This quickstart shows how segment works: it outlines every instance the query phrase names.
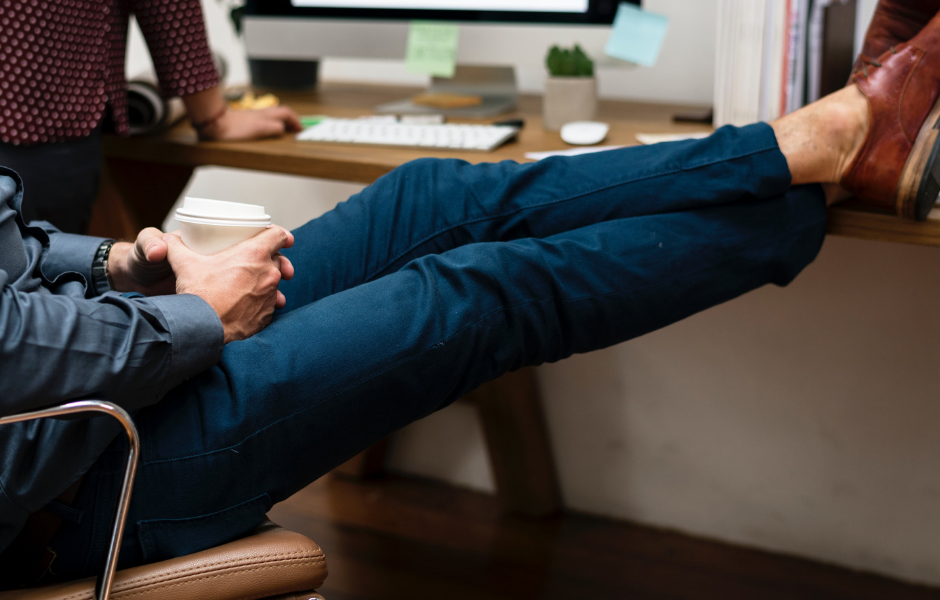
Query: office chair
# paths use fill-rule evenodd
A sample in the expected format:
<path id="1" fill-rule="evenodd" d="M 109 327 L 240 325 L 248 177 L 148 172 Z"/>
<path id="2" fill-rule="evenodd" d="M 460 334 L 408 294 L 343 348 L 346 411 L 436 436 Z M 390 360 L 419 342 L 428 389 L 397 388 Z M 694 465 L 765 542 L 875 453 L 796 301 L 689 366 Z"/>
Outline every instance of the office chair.
<path id="1" fill-rule="evenodd" d="M 129 448 L 121 494 L 116 511 L 110 544 L 103 572 L 100 577 L 4 591 L 0 591 L 0 600 L 107 600 L 133 597 L 137 600 L 302 600 L 323 599 L 314 590 L 322 584 L 328 573 L 323 551 L 310 539 L 266 521 L 249 536 L 215 548 L 178 558 L 118 571 L 116 566 L 139 456 L 139 439 L 133 421 L 123 409 L 111 403 L 99 401 L 77 401 L 52 408 L 0 418 L 0 425 L 89 412 L 105 414 L 120 422 L 128 436 Z"/>

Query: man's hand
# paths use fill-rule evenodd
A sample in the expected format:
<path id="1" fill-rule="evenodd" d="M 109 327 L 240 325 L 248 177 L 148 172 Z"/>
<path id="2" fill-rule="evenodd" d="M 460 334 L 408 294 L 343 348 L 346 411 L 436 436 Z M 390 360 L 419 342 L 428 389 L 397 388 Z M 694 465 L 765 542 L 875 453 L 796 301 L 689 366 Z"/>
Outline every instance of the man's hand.
<path id="1" fill-rule="evenodd" d="M 290 261 L 279 253 L 280 249 L 292 247 L 294 240 L 293 235 L 283 228 L 274 226 L 243 242 L 213 255 L 203 256 L 188 249 L 176 233 L 162 236 L 168 247 L 167 258 L 176 276 L 176 293 L 194 294 L 206 300 L 219 316 L 223 324 L 226 343 L 247 338 L 257 333 L 271 321 L 275 308 L 283 308 L 287 301 L 278 288 L 279 281 L 293 278 L 294 270 Z"/>
<path id="2" fill-rule="evenodd" d="M 301 124 L 299 118 L 292 109 L 282 106 L 278 106 L 257 110 L 229 110 L 217 120 L 203 128 L 200 133 L 203 139 L 219 141 L 229 141 L 248 140 L 278 136 L 291 132 L 297 132 L 301 130 Z"/>
<path id="3" fill-rule="evenodd" d="M 219 86 L 182 97 L 191 121 L 195 124 L 204 124 L 199 129 L 200 138 L 208 140 L 226 141 L 249 140 L 279 136 L 289 132 L 297 132 L 301 130 L 301 123 L 296 113 L 289 108 L 281 106 L 267 108 L 259 110 L 226 110 L 226 104 Z"/>
<path id="4" fill-rule="evenodd" d="M 167 261 L 167 245 L 163 239 L 163 232 L 155 228 L 147 228 L 140 232 L 134 244 L 122 242 L 113 244 L 108 259 L 108 270 L 115 290 L 122 292 L 138 292 L 150 296 L 174 294 L 177 286 L 172 269 Z"/>

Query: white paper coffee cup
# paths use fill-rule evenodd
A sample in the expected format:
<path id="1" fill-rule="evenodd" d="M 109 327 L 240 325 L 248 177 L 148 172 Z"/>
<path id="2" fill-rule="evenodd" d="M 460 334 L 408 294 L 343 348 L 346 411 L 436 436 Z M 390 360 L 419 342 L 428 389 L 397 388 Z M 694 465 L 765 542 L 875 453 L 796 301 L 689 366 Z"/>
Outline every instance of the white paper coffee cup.
<path id="1" fill-rule="evenodd" d="M 220 251 L 256 235 L 271 225 L 271 217 L 266 214 L 263 206 L 214 200 L 186 197 L 182 207 L 177 209 L 175 217 L 180 223 L 180 232 L 182 240 L 187 247 L 200 254 L 207 255 Z"/>

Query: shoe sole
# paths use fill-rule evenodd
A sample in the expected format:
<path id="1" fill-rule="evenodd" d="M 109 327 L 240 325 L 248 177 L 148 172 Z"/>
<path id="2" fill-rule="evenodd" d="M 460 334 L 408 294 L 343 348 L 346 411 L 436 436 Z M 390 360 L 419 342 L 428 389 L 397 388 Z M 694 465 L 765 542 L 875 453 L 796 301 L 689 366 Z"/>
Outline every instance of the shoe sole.
<path id="1" fill-rule="evenodd" d="M 899 216 L 924 221 L 934 206 L 940 193 L 940 139 L 940 99 L 938 99 L 919 132 L 900 178 L 895 198 L 895 206 Z"/>

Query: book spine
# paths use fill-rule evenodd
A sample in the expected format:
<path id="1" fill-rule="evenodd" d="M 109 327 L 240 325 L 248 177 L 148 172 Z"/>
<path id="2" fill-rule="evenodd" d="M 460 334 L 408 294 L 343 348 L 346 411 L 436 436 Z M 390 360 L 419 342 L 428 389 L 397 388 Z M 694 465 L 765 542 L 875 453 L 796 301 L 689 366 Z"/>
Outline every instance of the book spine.
<path id="1" fill-rule="evenodd" d="M 780 111 L 779 116 L 787 114 L 787 109 L 789 102 L 789 98 L 790 86 L 789 88 L 791 60 L 790 55 L 791 49 L 793 14 L 793 0 L 785 0 L 785 23 L 783 61 L 783 67 L 780 81 L 781 85 Z"/>

